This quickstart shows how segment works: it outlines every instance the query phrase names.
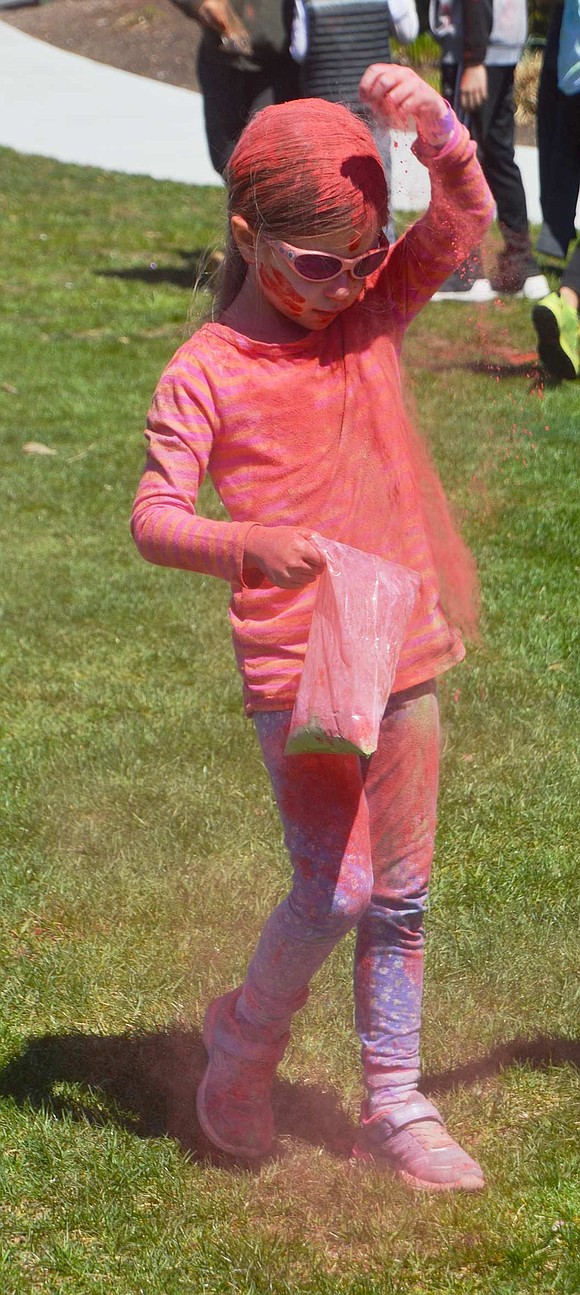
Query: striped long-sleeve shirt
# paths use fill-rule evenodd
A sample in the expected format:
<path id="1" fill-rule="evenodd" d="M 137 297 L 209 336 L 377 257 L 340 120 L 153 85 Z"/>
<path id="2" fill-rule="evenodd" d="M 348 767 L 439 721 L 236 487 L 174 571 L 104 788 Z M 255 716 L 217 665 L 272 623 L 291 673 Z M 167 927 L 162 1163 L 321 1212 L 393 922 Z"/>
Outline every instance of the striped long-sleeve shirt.
<path id="1" fill-rule="evenodd" d="M 247 712 L 292 707 L 300 677 L 317 585 L 288 590 L 274 586 L 259 572 L 243 568 L 245 538 L 252 525 L 308 527 L 331 538 L 404 564 L 421 575 L 421 590 L 399 661 L 394 690 L 404 689 L 444 671 L 465 654 L 460 635 L 448 622 L 441 607 L 432 546 L 401 391 L 399 358 L 405 327 L 482 235 L 492 217 L 493 203 L 466 130 L 456 125 L 454 136 L 438 151 L 418 140 L 413 149 L 430 170 L 432 197 L 428 210 L 392 248 L 386 265 L 369 280 L 361 297 L 322 331 L 307 332 L 302 339 L 283 345 L 254 341 L 219 323 L 206 323 L 178 350 L 161 377 L 148 419 L 148 459 L 134 505 L 132 528 L 140 553 L 152 562 L 221 577 L 231 583 L 230 617 Z M 231 520 L 206 519 L 195 512 L 197 493 L 208 471 Z"/>

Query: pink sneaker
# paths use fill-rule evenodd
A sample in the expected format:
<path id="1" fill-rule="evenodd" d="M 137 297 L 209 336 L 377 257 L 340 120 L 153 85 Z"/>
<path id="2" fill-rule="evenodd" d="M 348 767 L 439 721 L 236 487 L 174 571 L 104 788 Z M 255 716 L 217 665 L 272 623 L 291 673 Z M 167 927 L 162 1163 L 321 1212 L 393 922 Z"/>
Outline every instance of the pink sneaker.
<path id="1" fill-rule="evenodd" d="M 212 1001 L 206 1011 L 203 1027 L 203 1039 L 210 1060 L 197 1092 L 196 1105 L 199 1122 L 208 1139 L 217 1147 L 235 1157 L 258 1158 L 270 1152 L 273 1138 L 273 1115 L 271 1105 L 271 1090 L 277 1065 L 282 1057 L 289 1037 L 288 1032 L 272 1046 L 243 1039 L 233 1010 L 241 992 L 238 988 Z"/>
<path id="2" fill-rule="evenodd" d="M 448 1134 L 442 1117 L 436 1107 L 420 1094 L 416 1092 L 405 1103 L 366 1119 L 364 1105 L 361 1114 L 361 1132 L 353 1150 L 353 1158 L 376 1164 L 377 1168 L 390 1170 L 416 1190 L 444 1191 L 449 1190 L 477 1191 L 484 1188 L 485 1182 L 481 1168 Z"/>

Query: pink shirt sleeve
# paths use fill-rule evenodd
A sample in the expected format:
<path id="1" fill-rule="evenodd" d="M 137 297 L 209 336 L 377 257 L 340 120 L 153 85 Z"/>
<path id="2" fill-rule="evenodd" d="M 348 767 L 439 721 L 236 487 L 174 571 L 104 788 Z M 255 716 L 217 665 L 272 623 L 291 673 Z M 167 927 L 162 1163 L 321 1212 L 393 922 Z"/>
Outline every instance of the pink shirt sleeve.
<path id="1" fill-rule="evenodd" d="M 150 562 L 220 577 L 235 585 L 241 585 L 244 544 L 251 522 L 236 522 L 207 519 L 196 513 L 197 494 L 207 470 L 212 448 L 216 417 L 212 396 L 202 371 L 184 353 L 187 348 L 181 348 L 164 373 L 157 387 L 147 422 L 146 438 L 148 443 L 147 462 L 138 489 L 132 512 L 131 530 L 140 554 Z"/>

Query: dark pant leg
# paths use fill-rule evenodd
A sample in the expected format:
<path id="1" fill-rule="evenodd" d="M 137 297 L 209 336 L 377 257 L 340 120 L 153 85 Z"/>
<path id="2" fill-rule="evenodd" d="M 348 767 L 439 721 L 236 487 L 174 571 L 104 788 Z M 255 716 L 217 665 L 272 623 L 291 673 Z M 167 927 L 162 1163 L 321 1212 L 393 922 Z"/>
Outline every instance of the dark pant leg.
<path id="1" fill-rule="evenodd" d="M 212 44 L 202 40 L 199 50 L 197 72 L 203 96 L 204 117 L 207 140 L 213 166 L 219 174 L 223 174 L 236 143 L 247 123 L 256 112 L 274 102 L 278 103 L 297 97 L 298 83 L 297 65 L 288 56 L 284 56 L 270 66 L 254 71 L 241 70 L 219 54 Z"/>
<path id="2" fill-rule="evenodd" d="M 556 107 L 552 136 L 545 146 L 549 151 L 550 158 L 549 171 L 546 164 L 543 168 L 544 187 L 541 192 L 542 217 L 562 248 L 566 249 L 575 236 L 575 219 L 580 183 L 580 95 L 566 96 L 557 90 Z"/>
<path id="3" fill-rule="evenodd" d="M 270 79 L 263 71 L 244 71 L 237 68 L 202 40 L 199 50 L 197 72 L 203 98 L 204 117 L 207 140 L 213 166 L 219 174 L 223 174 L 236 143 L 249 119 L 253 104 L 261 107 L 273 101 Z"/>
<path id="4" fill-rule="evenodd" d="M 558 91 L 557 60 L 563 5 L 555 5 L 549 27 L 538 94 L 537 127 L 541 207 L 544 221 L 564 251 L 575 235 L 575 217 L 580 181 L 580 95 L 567 96 Z"/>
<path id="5" fill-rule="evenodd" d="M 478 111 L 471 115 L 470 131 L 478 146 L 478 156 L 486 178 L 496 202 L 498 221 L 512 231 L 517 232 L 528 231 L 528 219 L 525 192 L 520 172 L 514 158 L 515 109 L 513 85 L 514 68 L 489 66 L 487 70 L 488 78 L 488 98 Z"/>
<path id="6" fill-rule="evenodd" d="M 460 109 L 458 102 L 458 85 L 460 70 L 456 65 L 443 65 L 442 91 L 470 132 L 477 145 L 479 160 L 496 203 L 498 220 L 514 232 L 527 231 L 528 225 L 526 199 L 521 175 L 514 156 L 515 105 L 513 94 L 514 67 L 487 67 L 488 87 L 488 98 L 476 112 L 467 113 Z"/>
<path id="7" fill-rule="evenodd" d="M 570 259 L 562 275 L 561 281 L 561 285 L 569 288 L 576 292 L 580 300 L 580 243 L 577 243 Z"/>
<path id="8" fill-rule="evenodd" d="M 554 186 L 558 184 L 558 167 L 554 165 L 557 153 L 554 147 L 557 131 L 558 107 L 557 62 L 560 31 L 564 5 L 556 4 L 553 9 L 549 25 L 538 91 L 536 119 L 536 131 L 538 150 L 540 201 L 544 219 L 553 231 L 552 220 L 554 201 L 557 197 Z"/>
<path id="9" fill-rule="evenodd" d="M 273 94 L 273 101 L 278 104 L 290 101 L 300 97 L 300 67 L 288 54 L 281 56 L 272 67 L 271 78 Z"/>

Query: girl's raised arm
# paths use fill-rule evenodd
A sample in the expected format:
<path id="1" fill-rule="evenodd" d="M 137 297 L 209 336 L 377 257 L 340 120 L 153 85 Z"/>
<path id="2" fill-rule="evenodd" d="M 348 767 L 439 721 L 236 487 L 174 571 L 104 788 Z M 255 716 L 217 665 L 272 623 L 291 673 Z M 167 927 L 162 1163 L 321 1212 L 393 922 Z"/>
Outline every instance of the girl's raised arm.
<path id="1" fill-rule="evenodd" d="M 411 69 L 398 66 L 377 64 L 368 68 L 360 82 L 360 96 L 382 123 L 402 129 L 416 128 L 417 138 L 411 149 L 430 172 L 431 200 L 426 212 L 395 245 L 377 287 L 384 285 L 398 326 L 402 331 L 454 269 L 458 267 L 483 235 L 493 217 L 494 201 L 476 157 L 476 146 L 446 101 Z"/>

